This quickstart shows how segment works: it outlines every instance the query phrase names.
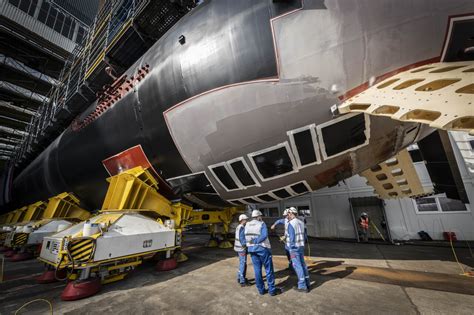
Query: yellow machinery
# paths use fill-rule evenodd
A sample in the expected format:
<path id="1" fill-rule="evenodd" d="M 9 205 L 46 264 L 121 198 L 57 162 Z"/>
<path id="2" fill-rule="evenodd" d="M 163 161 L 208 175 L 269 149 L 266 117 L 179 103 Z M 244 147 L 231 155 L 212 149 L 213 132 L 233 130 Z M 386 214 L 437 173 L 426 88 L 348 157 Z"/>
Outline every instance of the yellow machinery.
<path id="1" fill-rule="evenodd" d="M 12 229 L 10 225 L 10 223 L 14 215 L 14 211 L 10 212 L 0 216 L 0 246 L 2 246 L 1 250 L 0 251 L 3 252 L 4 250 L 3 245 L 8 234 Z"/>
<path id="2" fill-rule="evenodd" d="M 12 249 L 23 244 L 27 242 L 28 234 L 33 231 L 31 224 L 32 224 L 42 218 L 43 213 L 46 207 L 46 203 L 39 201 L 14 211 L 13 220 L 9 229 L 4 237 L 4 246 L 10 250 L 4 255 L 7 257 L 12 257 L 15 253 Z"/>
<path id="3" fill-rule="evenodd" d="M 89 212 L 79 207 L 79 201 L 75 196 L 70 193 L 62 193 L 49 199 L 47 203 L 42 201 L 36 202 L 26 207 L 21 218 L 22 221 L 14 225 L 12 231 L 7 234 L 5 241 L 5 245 L 18 253 L 10 253 L 6 256 L 12 256 L 12 261 L 19 261 L 33 257 L 38 247 L 42 242 L 44 237 L 62 230 L 79 221 L 86 219 L 90 216 Z"/>
<path id="4" fill-rule="evenodd" d="M 39 259 L 49 267 L 41 279 L 42 283 L 57 278 L 58 272 L 68 271 L 68 279 L 77 279 L 66 287 L 61 297 L 64 300 L 73 300 L 94 294 L 100 289 L 99 285 L 123 279 L 126 274 L 142 263 L 144 259 L 152 257 L 159 258 L 157 269 L 168 270 L 175 268 L 178 260 L 184 260 L 180 250 L 181 246 L 183 228 L 190 224 L 214 224 L 223 223 L 227 230 L 234 215 L 239 211 L 236 207 L 218 211 L 193 211 L 192 207 L 179 201 L 170 201 L 158 192 L 158 183 L 148 170 L 139 166 L 108 178 L 109 187 L 99 214 L 49 237 L 44 238 Z"/>
<path id="5" fill-rule="evenodd" d="M 13 224 L 17 223 L 22 222 L 28 208 L 29 207 L 25 206 L 13 211 L 9 224 Z"/>
<path id="6" fill-rule="evenodd" d="M 8 212 L 10 213 L 6 213 L 2 215 L 0 215 L 0 226 L 2 226 L 8 223 L 9 221 L 10 216 L 12 216 L 12 212 Z"/>
<path id="7" fill-rule="evenodd" d="M 233 207 L 218 211 L 193 211 L 188 225 L 209 225 L 209 230 L 211 237 L 207 245 L 209 247 L 231 248 L 232 244 L 227 240 L 227 236 L 230 231 L 230 226 L 235 215 L 240 210 Z M 223 238 L 222 242 L 218 242 L 217 234 L 221 234 Z"/>
<path id="8" fill-rule="evenodd" d="M 90 216 L 90 212 L 83 209 L 79 206 L 80 200 L 71 193 L 64 192 L 53 197 L 48 200 L 48 204 L 44 212 L 43 219 L 62 218 L 73 218 L 79 220 L 87 220 Z"/>
<path id="9" fill-rule="evenodd" d="M 27 207 L 23 207 L 16 210 L 10 212 L 1 217 L 3 217 L 3 219 L 2 226 L 0 232 L 0 245 L 2 245 L 1 252 L 8 250 L 6 249 L 8 248 L 2 246 L 4 245 L 6 239 L 10 233 L 14 230 L 14 224 L 15 224 L 22 221 L 24 216 L 27 209 Z"/>
<path id="10" fill-rule="evenodd" d="M 41 219 L 45 210 L 47 205 L 46 203 L 42 201 L 38 201 L 26 207 L 26 210 L 23 217 L 21 221 L 22 224 L 26 223 L 31 222 L 37 221 Z"/>

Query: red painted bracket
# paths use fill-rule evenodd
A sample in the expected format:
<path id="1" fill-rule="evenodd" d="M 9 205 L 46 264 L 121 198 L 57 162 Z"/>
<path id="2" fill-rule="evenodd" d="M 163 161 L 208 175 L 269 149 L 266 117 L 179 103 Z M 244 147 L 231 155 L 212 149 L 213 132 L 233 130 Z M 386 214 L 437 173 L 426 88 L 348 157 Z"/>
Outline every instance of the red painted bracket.
<path id="1" fill-rule="evenodd" d="M 134 89 L 134 87 L 140 83 L 150 71 L 150 67 L 147 63 L 139 69 L 135 75 L 133 75 L 129 78 L 124 74 L 110 85 L 104 86 L 104 89 L 97 94 L 97 104 L 96 108 L 83 119 L 80 122 L 77 118 L 72 122 L 71 127 L 73 131 L 78 131 L 84 128 L 102 115 L 118 101 L 124 97 L 128 93 Z"/>

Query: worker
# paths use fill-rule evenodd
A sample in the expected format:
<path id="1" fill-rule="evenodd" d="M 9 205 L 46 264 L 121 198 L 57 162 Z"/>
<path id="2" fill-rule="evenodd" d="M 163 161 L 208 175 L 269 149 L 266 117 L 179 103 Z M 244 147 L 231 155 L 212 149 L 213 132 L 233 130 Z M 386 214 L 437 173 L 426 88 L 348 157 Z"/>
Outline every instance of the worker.
<path id="1" fill-rule="evenodd" d="M 304 224 L 301 220 L 297 218 L 298 213 L 296 209 L 293 207 L 288 210 L 288 219 L 287 236 L 286 238 L 293 266 L 298 278 L 297 291 L 307 293 L 310 289 L 310 281 L 308 269 L 304 260 L 304 249 L 305 243 Z"/>
<path id="2" fill-rule="evenodd" d="M 262 274 L 262 266 L 264 266 L 266 275 L 266 279 L 268 287 L 268 291 L 271 296 L 274 296 L 282 292 L 280 288 L 275 287 L 275 278 L 272 259 L 270 242 L 268 238 L 268 231 L 266 226 L 262 219 L 262 213 L 258 210 L 252 210 L 252 220 L 245 225 L 245 239 L 249 254 L 250 254 L 255 274 L 255 280 L 257 289 L 260 295 L 262 295 L 266 293 L 265 285 Z"/>
<path id="3" fill-rule="evenodd" d="M 239 267 L 237 275 L 237 282 L 243 287 L 249 284 L 246 278 L 247 262 L 247 250 L 245 238 L 245 226 L 247 222 L 248 218 L 244 213 L 239 216 L 239 224 L 236 229 L 235 234 L 234 250 L 237 252 L 239 259 Z"/>
<path id="4" fill-rule="evenodd" d="M 362 212 L 358 221 L 358 224 L 360 228 L 360 234 L 363 242 L 368 242 L 369 232 L 369 220 L 368 215 L 366 212 Z"/>
<path id="5" fill-rule="evenodd" d="M 283 224 L 285 229 L 285 231 L 284 235 L 286 235 L 288 222 L 287 216 L 288 212 L 288 208 L 283 211 L 283 218 L 279 219 L 276 221 L 274 223 L 271 227 L 271 230 L 273 230 L 277 227 L 276 226 Z M 288 268 L 289 270 L 293 270 L 289 250 L 286 244 L 286 241 L 284 236 L 283 238 L 282 238 L 285 244 L 285 251 L 288 261 L 289 265 Z"/>
<path id="6" fill-rule="evenodd" d="M 284 224 L 286 228 L 287 221 L 287 217 L 288 209 L 285 209 L 283 212 L 283 218 L 281 218 L 274 222 L 274 223 L 271 227 L 272 230 L 274 230 L 276 226 L 281 225 L 279 224 Z"/>

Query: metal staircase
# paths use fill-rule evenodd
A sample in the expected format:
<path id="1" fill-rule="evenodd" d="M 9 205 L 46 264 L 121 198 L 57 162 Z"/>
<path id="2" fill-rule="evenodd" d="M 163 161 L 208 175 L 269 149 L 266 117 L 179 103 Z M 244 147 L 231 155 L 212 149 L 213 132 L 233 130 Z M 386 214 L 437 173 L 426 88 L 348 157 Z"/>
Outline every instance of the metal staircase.
<path id="1" fill-rule="evenodd" d="M 76 116 L 82 112 L 112 83 L 142 55 L 177 22 L 196 5 L 194 0 L 113 0 L 105 2 L 90 28 L 89 32 L 84 38 L 82 45 L 77 45 L 67 61 L 60 75 L 60 84 L 51 90 L 46 101 L 41 105 L 38 116 L 34 118 L 25 133 L 13 159 L 17 170 L 21 170 L 32 160 L 63 131 L 69 126 Z"/>

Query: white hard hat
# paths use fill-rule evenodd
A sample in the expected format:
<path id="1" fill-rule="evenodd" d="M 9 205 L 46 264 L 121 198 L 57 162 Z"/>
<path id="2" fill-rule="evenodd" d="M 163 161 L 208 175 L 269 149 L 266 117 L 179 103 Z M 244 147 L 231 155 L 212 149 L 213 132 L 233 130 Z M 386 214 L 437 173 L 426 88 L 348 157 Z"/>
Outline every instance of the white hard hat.
<path id="1" fill-rule="evenodd" d="M 367 216 L 369 215 L 365 212 L 363 212 L 362 211 L 361 216 Z"/>
<path id="2" fill-rule="evenodd" d="M 288 209 L 285 209 L 283 212 L 283 216 L 287 216 L 288 212 Z"/>
<path id="3" fill-rule="evenodd" d="M 241 214 L 239 217 L 239 222 L 243 220 L 247 220 L 248 218 L 245 214 Z"/>
<path id="4" fill-rule="evenodd" d="M 263 214 L 258 210 L 253 210 L 252 212 L 252 216 L 251 214 L 252 218 L 254 218 L 259 216 L 263 216 Z"/>
<path id="5" fill-rule="evenodd" d="M 291 207 L 288 209 L 288 213 L 291 213 L 298 214 L 298 212 L 296 208 L 295 207 Z"/>

